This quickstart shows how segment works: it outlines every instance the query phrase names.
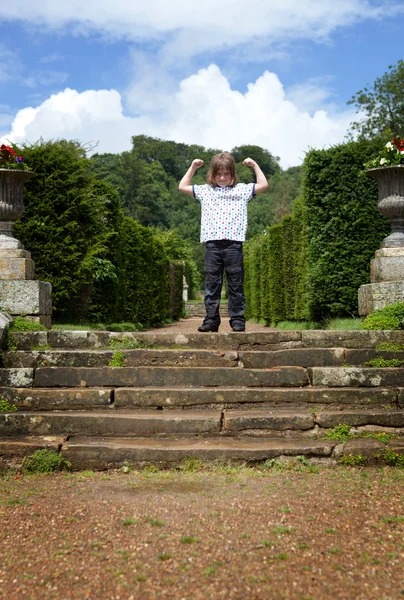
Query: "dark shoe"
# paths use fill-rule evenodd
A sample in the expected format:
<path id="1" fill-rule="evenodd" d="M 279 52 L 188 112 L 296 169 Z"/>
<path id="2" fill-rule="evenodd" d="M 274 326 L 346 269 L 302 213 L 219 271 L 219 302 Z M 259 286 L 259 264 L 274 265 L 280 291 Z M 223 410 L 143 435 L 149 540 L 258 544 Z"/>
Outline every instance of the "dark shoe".
<path id="1" fill-rule="evenodd" d="M 245 330 L 245 322 L 241 321 L 233 321 L 231 324 L 232 330 L 235 332 L 244 332 Z"/>
<path id="2" fill-rule="evenodd" d="M 203 323 L 198 329 L 199 332 L 218 332 L 219 326 L 211 323 Z"/>

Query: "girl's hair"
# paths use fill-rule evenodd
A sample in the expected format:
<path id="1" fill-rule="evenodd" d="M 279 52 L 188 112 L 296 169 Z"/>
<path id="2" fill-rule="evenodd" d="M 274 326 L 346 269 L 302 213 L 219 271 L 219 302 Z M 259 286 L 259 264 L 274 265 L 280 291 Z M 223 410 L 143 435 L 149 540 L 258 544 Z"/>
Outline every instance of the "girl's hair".
<path id="1" fill-rule="evenodd" d="M 207 177 L 207 183 L 213 187 L 217 187 L 216 181 L 216 177 L 220 169 L 223 168 L 227 169 L 229 171 L 231 178 L 229 185 L 229 187 L 234 187 L 237 183 L 237 178 L 234 158 L 230 153 L 224 152 L 214 156 L 211 161 L 209 171 Z"/>

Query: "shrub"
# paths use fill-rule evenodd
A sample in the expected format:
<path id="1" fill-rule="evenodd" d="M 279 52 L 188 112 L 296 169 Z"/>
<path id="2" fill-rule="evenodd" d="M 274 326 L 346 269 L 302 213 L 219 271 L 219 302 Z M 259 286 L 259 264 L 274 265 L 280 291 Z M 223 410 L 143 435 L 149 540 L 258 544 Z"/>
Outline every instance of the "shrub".
<path id="1" fill-rule="evenodd" d="M 24 457 L 22 465 L 23 471 L 29 473 L 48 473 L 66 469 L 70 469 L 70 463 L 64 459 L 62 455 L 50 449 L 38 449 L 33 454 Z"/>
<path id="2" fill-rule="evenodd" d="M 377 310 L 366 317 L 362 323 L 361 328 L 365 330 L 397 330 L 402 328 L 402 323 L 404 319 L 404 302 L 399 302 L 395 304 L 387 306 L 385 308 Z"/>
<path id="3" fill-rule="evenodd" d="M 0 413 L 7 413 L 19 411 L 15 404 L 10 402 L 9 400 L 2 398 L 0 398 Z"/>

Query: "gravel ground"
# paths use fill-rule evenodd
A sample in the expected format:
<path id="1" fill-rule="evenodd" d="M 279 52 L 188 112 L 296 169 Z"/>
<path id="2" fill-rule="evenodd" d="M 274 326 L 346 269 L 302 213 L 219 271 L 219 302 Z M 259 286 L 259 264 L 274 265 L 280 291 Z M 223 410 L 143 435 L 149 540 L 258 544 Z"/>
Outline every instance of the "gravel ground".
<path id="1" fill-rule="evenodd" d="M 105 600 L 198 599 L 397 600 L 404 597 L 404 470 L 382 468 L 314 467 L 296 463 L 293 467 L 274 464 L 270 470 L 251 468 L 207 468 L 199 466 L 197 470 L 140 471 L 96 473 L 88 472 L 34 476 L 7 474 L 0 479 L 0 598 L 10 600 Z"/>

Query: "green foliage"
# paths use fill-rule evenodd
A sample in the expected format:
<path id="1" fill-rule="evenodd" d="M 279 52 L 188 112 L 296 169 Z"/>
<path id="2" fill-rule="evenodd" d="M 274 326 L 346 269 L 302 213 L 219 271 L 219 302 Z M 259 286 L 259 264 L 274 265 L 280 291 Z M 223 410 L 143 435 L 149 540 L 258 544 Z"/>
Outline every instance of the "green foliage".
<path id="1" fill-rule="evenodd" d="M 185 316 L 185 304 L 183 298 L 183 282 L 185 270 L 185 265 L 183 261 L 172 261 L 170 264 L 170 311 L 169 309 L 170 318 L 174 319 L 178 319 Z"/>
<path id="2" fill-rule="evenodd" d="M 347 424 L 339 424 L 333 428 L 328 429 L 326 433 L 322 437 L 325 439 L 331 439 L 336 440 L 345 441 L 355 436 L 350 433 L 351 426 Z"/>
<path id="3" fill-rule="evenodd" d="M 367 330 L 397 330 L 401 328 L 401 324 L 404 319 L 404 302 L 399 302 L 395 304 L 386 306 L 385 308 L 377 310 L 366 317 L 362 323 L 362 329 Z"/>
<path id="4" fill-rule="evenodd" d="M 402 343 L 389 342 L 386 342 L 379 344 L 376 346 L 376 350 L 381 351 L 404 351 L 404 344 Z"/>
<path id="5" fill-rule="evenodd" d="M 308 242 L 307 302 L 312 319 L 317 321 L 330 316 L 337 317 L 357 314 L 357 291 L 360 285 L 369 282 L 369 263 L 377 247 L 390 229 L 386 219 L 377 212 L 377 188 L 363 170 L 363 163 L 373 155 L 381 141 L 376 139 L 370 142 L 364 140 L 334 147 L 327 150 L 312 150 L 306 156 L 304 168 L 303 198 L 309 219 L 307 232 Z"/>
<path id="6" fill-rule="evenodd" d="M 120 351 L 115 351 L 112 356 L 108 364 L 109 367 L 124 367 L 126 366 L 126 362 L 124 353 Z"/>
<path id="7" fill-rule="evenodd" d="M 364 363 L 365 366 L 375 368 L 383 368 L 400 367 L 404 367 L 404 360 L 400 360 L 395 358 L 391 359 L 385 359 L 382 357 L 377 357 Z"/>
<path id="8" fill-rule="evenodd" d="M 356 330 L 360 330 L 362 322 L 360 318 L 329 318 L 331 319 L 326 319 L 323 328 L 327 330 L 345 330 L 349 331 Z"/>
<path id="9" fill-rule="evenodd" d="M 17 349 L 16 341 L 15 343 L 14 333 L 18 332 L 31 331 L 46 331 L 46 327 L 39 323 L 33 322 L 26 319 L 22 317 L 16 317 L 11 325 L 7 328 L 7 348 L 10 352 Z"/>
<path id="10" fill-rule="evenodd" d="M 127 337 L 123 337 L 119 339 L 115 338 L 110 339 L 109 343 L 109 347 L 115 349 L 132 349 L 145 348 L 150 347 L 145 343 L 137 338 Z"/>
<path id="11" fill-rule="evenodd" d="M 18 409 L 15 404 L 6 399 L 2 398 L 0 398 L 0 413 L 9 413 L 18 411 Z"/>
<path id="12" fill-rule="evenodd" d="M 387 448 L 383 456 L 384 461 L 390 466 L 393 466 L 397 467 L 404 468 L 404 455 L 399 453 L 395 452 L 389 448 Z"/>
<path id="13" fill-rule="evenodd" d="M 354 104 L 360 114 L 365 116 L 360 121 L 352 123 L 351 127 L 354 132 L 358 132 L 362 136 L 369 138 L 388 132 L 390 134 L 396 136 L 404 136 L 404 60 L 399 60 L 396 65 L 389 66 L 388 70 L 383 76 L 376 79 L 372 86 L 368 86 L 356 93 L 349 102 L 348 104 Z"/>
<path id="14" fill-rule="evenodd" d="M 69 462 L 64 459 L 62 455 L 50 449 L 38 449 L 33 454 L 24 457 L 22 465 L 23 471 L 27 473 L 49 473 L 61 470 L 70 469 L 71 466 Z"/>
<path id="15" fill-rule="evenodd" d="M 286 316 L 285 301 L 285 283 L 288 273 L 284 271 L 285 264 L 283 258 L 283 225 L 279 224 L 271 227 L 269 231 L 269 250 L 268 259 L 269 281 L 269 299 L 271 310 L 271 319 L 276 322 L 284 320 Z"/>
<path id="16" fill-rule="evenodd" d="M 356 455 L 350 453 L 350 454 L 343 455 L 339 457 L 338 462 L 343 465 L 348 466 L 364 466 L 366 465 L 368 461 L 367 457 L 364 456 L 360 454 L 356 454 Z"/>
<path id="17" fill-rule="evenodd" d="M 124 323 L 111 323 L 107 328 L 108 331 L 117 332 L 133 332 L 140 331 L 144 328 L 143 327 L 141 323 L 128 323 L 122 322 Z"/>
<path id="18" fill-rule="evenodd" d="M 23 317 L 17 316 L 14 320 L 12 324 L 9 328 L 9 331 L 13 332 L 28 331 L 46 331 L 46 327 L 39 323 L 33 322 L 28 320 Z"/>

